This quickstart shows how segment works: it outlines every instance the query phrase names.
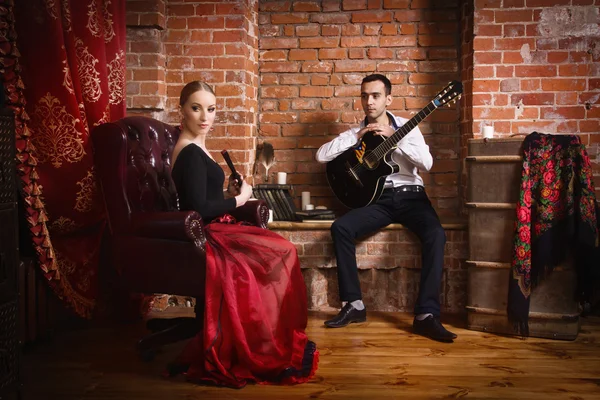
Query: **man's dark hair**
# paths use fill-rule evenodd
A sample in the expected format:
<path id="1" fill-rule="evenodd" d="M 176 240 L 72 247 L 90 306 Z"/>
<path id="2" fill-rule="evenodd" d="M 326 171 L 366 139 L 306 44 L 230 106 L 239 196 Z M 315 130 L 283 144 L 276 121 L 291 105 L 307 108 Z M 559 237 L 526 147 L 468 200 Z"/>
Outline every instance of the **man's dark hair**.
<path id="1" fill-rule="evenodd" d="M 380 81 L 384 83 L 386 96 L 391 94 L 392 89 L 392 85 L 390 81 L 386 76 L 379 74 L 372 74 L 368 76 L 367 76 L 362 80 L 362 84 L 370 82 Z"/>

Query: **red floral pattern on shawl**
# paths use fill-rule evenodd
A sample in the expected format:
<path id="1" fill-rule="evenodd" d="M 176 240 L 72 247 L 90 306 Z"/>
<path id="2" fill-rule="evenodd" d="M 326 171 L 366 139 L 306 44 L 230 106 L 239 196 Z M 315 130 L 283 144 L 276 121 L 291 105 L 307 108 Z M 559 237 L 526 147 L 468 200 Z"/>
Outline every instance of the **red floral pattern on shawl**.
<path id="1" fill-rule="evenodd" d="M 592 169 L 585 147 L 578 136 L 562 135 L 550 135 L 534 132 L 526 137 L 523 143 L 523 163 L 520 195 L 516 210 L 517 218 L 515 233 L 511 284 L 509 289 L 508 316 L 517 326 L 517 330 L 523 334 L 528 334 L 527 321 L 531 290 L 546 273 L 565 260 L 567 248 L 576 240 L 594 248 L 598 244 L 598 231 L 595 207 L 595 192 L 592 180 Z"/>

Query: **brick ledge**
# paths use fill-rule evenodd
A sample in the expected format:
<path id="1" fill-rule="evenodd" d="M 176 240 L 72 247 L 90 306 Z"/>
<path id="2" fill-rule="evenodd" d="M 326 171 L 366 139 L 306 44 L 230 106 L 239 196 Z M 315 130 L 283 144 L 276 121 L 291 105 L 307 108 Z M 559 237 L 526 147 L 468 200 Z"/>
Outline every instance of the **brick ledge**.
<path id="1" fill-rule="evenodd" d="M 300 222 L 278 221 L 268 223 L 268 228 L 276 230 L 329 230 L 333 221 L 313 222 Z M 442 222 L 442 225 L 445 230 L 466 230 L 468 225 L 467 222 L 458 222 L 446 223 Z M 391 224 L 382 229 L 386 230 L 407 230 L 407 228 L 400 224 Z"/>

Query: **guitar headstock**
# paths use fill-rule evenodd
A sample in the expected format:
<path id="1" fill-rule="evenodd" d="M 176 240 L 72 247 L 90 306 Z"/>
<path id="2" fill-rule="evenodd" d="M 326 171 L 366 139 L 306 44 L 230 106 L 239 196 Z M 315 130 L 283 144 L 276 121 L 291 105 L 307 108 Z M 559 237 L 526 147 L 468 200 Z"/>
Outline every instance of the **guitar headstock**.
<path id="1" fill-rule="evenodd" d="M 461 98 L 463 90 L 463 86 L 461 82 L 455 81 L 451 81 L 445 88 L 436 95 L 432 102 L 435 106 L 437 108 L 445 105 L 449 106 Z"/>

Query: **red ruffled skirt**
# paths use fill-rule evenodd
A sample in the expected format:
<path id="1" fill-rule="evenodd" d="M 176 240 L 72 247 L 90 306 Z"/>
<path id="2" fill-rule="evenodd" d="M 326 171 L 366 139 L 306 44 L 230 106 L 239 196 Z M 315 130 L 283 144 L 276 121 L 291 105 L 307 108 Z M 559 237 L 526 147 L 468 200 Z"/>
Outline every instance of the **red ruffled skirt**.
<path id="1" fill-rule="evenodd" d="M 294 384 L 306 382 L 314 375 L 318 364 L 318 352 L 314 343 L 309 341 L 305 332 L 307 321 L 307 301 L 305 285 L 294 245 L 275 233 L 257 227 L 232 224 L 212 223 L 206 226 L 207 240 L 207 258 L 204 330 L 189 341 L 178 361 L 188 366 L 187 375 L 188 380 L 239 388 L 250 382 L 273 384 Z"/>

